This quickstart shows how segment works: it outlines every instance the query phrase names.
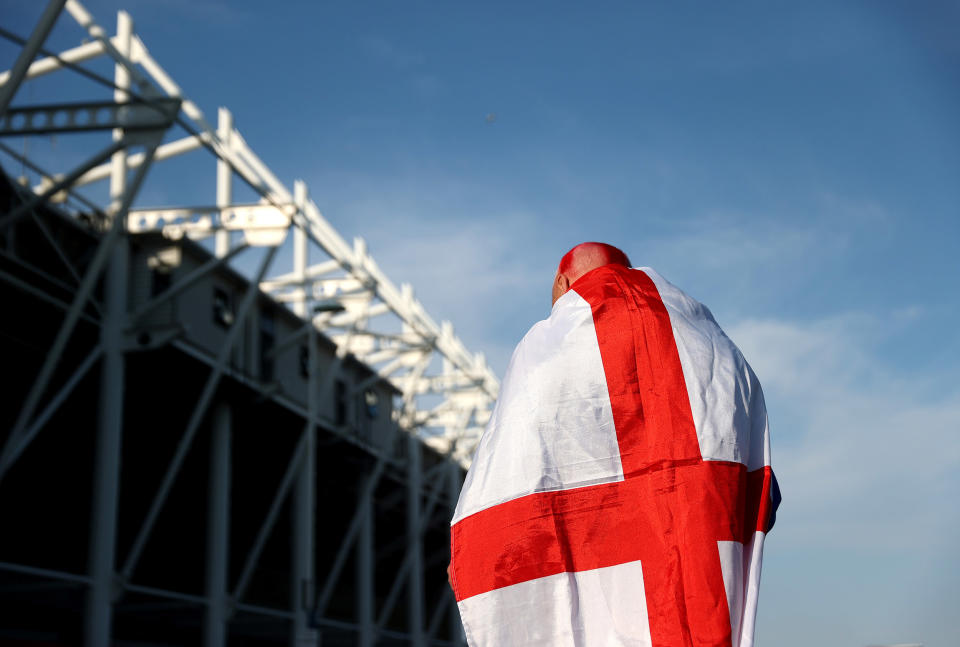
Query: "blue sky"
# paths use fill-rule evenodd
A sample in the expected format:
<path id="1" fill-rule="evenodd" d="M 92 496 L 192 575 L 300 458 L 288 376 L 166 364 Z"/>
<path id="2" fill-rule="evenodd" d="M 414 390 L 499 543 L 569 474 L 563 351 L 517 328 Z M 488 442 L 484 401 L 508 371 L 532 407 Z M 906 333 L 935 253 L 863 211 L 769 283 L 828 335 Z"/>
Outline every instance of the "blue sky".
<path id="1" fill-rule="evenodd" d="M 708 306 L 744 352 L 764 384 L 771 421 L 775 467 L 784 493 L 784 505 L 767 546 L 757 636 L 759 646 L 868 645 L 917 642 L 932 647 L 959 644 L 960 546 L 960 259 L 960 4 L 941 2 L 737 3 L 735 7 L 693 3 L 226 2 L 218 0 L 86 2 L 100 23 L 111 29 L 117 7 L 128 8 L 152 53 L 212 120 L 219 105 L 229 106 L 244 137 L 285 183 L 304 178 L 325 216 L 346 237 L 364 235 L 378 264 L 397 282 L 410 281 L 435 319 L 452 319 L 461 338 L 502 373 L 512 348 L 529 326 L 549 312 L 549 283 L 560 254 L 584 239 L 620 245 L 637 265 L 650 265 Z M 0 0 L 4 27 L 25 35 L 41 9 L 28 3 Z M 213 201 L 212 161 L 208 177 L 186 177 L 178 188 Z M 192 203 L 168 186 L 145 191 L 152 199 Z M 75 31 L 59 26 L 53 41 L 74 44 Z M 72 155 L 67 142 L 46 155 Z"/>

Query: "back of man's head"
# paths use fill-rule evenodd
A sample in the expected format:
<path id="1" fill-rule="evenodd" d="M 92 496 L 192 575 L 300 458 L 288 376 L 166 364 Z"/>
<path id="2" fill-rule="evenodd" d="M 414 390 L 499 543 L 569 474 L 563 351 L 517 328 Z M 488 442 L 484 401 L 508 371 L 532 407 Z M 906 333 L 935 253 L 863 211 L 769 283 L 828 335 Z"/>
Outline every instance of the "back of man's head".
<path id="1" fill-rule="evenodd" d="M 597 242 L 585 242 L 574 247 L 563 256 L 558 267 L 554 280 L 552 292 L 552 302 L 556 303 L 557 299 L 569 290 L 570 285 L 589 271 L 610 264 L 617 264 L 627 267 L 631 266 L 629 259 L 623 251 L 611 245 Z"/>
<path id="2" fill-rule="evenodd" d="M 630 261 L 624 252 L 618 248 L 608 244 L 596 242 L 585 242 L 574 247 L 563 256 L 558 267 L 558 272 L 566 275 L 571 283 L 575 281 L 590 270 L 609 264 L 618 264 L 623 266 L 630 267 Z"/>

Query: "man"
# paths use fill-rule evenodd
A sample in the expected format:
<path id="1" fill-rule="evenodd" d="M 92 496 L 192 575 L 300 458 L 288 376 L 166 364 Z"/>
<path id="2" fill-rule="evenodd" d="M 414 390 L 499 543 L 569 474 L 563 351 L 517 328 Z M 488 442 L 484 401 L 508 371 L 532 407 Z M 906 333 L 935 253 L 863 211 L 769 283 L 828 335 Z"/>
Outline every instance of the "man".
<path id="1" fill-rule="evenodd" d="M 759 382 L 735 346 L 720 330 L 709 311 L 648 268 L 633 269 L 622 250 L 600 243 L 583 243 L 563 256 L 553 280 L 551 317 L 535 325 L 516 348 L 504 379 L 500 397 L 476 452 L 452 522 L 450 578 L 470 645 L 614 646 L 622 645 L 743 647 L 752 644 L 764 535 L 770 530 L 779 496 L 770 466 L 766 413 Z"/>

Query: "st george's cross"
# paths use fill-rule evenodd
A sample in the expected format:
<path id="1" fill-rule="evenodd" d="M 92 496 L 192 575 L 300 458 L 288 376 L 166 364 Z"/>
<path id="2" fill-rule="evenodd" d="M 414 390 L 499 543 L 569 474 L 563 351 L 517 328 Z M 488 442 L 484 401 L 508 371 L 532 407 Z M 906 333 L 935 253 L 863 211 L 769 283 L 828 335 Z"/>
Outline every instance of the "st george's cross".
<path id="1" fill-rule="evenodd" d="M 759 383 L 740 353 L 705 308 L 651 270 L 608 265 L 587 273 L 555 304 L 550 318 L 534 326 L 515 351 L 496 407 L 467 477 L 451 527 L 451 580 L 470 645 L 623 645 L 736 647 L 752 644 L 763 540 L 772 523 L 779 496 L 770 466 L 766 415 Z"/>

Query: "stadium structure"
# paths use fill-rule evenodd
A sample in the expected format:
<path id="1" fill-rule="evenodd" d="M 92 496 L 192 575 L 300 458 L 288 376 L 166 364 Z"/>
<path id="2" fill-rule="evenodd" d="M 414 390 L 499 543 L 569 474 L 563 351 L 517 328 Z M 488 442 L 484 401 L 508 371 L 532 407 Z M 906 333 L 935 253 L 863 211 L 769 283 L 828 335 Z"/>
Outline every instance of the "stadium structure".
<path id="1" fill-rule="evenodd" d="M 205 645 L 458 645 L 464 638 L 445 571 L 449 558 L 449 521 L 465 472 L 500 386 L 481 355 L 468 352 L 447 322 L 437 325 L 405 284 L 398 288 L 374 262 L 361 238 L 348 245 L 321 214 L 303 181 L 288 189 L 248 145 L 223 107 L 214 128 L 151 54 L 122 11 L 110 36 L 76 0 L 49 0 L 31 33 L 0 32 L 19 52 L 0 80 L 0 281 L 3 394 L 0 403 L 0 645 Z M 176 164 L 197 183 L 210 174 L 208 204 L 143 206 L 144 196 L 177 195 Z M 52 49 L 49 37 L 55 24 L 78 35 L 75 47 Z M 27 89 L 40 82 L 58 98 L 36 105 Z M 62 147 L 41 155 L 43 141 Z"/>

